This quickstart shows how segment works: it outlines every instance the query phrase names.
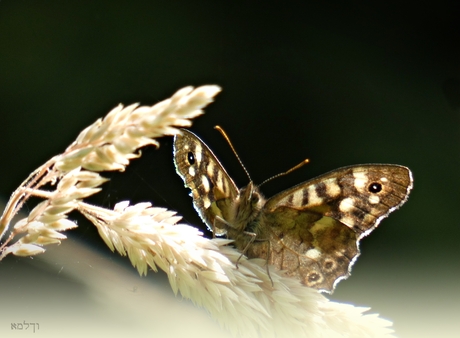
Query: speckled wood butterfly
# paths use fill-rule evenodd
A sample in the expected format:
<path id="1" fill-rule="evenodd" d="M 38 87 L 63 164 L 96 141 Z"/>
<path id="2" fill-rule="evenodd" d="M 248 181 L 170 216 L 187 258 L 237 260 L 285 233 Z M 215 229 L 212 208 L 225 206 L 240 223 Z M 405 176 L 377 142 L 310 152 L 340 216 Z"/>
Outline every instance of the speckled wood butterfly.
<path id="1" fill-rule="evenodd" d="M 182 130 L 182 134 L 174 137 L 174 158 L 176 169 L 191 192 L 195 209 L 209 228 L 217 235 L 225 235 L 234 241 L 234 245 L 249 258 L 263 258 L 278 269 L 285 271 L 287 275 L 297 277 L 306 286 L 326 292 L 332 292 L 339 281 L 348 277 L 352 266 L 359 255 L 359 240 L 368 234 L 390 213 L 401 206 L 407 199 L 413 184 L 411 171 L 404 166 L 385 164 L 372 164 L 358 165 L 340 168 L 286 190 L 266 200 L 252 181 L 245 187 L 239 190 L 215 156 L 202 140 L 188 130 Z"/>

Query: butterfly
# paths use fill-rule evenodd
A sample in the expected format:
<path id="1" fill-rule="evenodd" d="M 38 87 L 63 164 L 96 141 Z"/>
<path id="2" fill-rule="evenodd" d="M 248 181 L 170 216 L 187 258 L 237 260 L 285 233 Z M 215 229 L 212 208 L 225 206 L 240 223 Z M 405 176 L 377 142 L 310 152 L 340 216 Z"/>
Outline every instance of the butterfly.
<path id="1" fill-rule="evenodd" d="M 407 167 L 389 164 L 367 164 L 350 166 L 337 169 L 283 191 L 268 199 L 264 198 L 259 189 L 251 180 L 246 187 L 239 189 L 214 154 L 198 136 L 187 130 L 181 130 L 181 134 L 176 135 L 174 139 L 174 161 L 177 172 L 191 192 L 194 207 L 204 222 L 217 236 L 224 235 L 234 240 L 234 246 L 249 258 L 262 258 L 286 274 L 297 278 L 305 285 L 323 292 L 332 292 L 339 281 L 348 278 L 353 265 L 360 253 L 359 241 L 377 227 L 381 220 L 405 203 L 413 186 L 412 173 Z"/>

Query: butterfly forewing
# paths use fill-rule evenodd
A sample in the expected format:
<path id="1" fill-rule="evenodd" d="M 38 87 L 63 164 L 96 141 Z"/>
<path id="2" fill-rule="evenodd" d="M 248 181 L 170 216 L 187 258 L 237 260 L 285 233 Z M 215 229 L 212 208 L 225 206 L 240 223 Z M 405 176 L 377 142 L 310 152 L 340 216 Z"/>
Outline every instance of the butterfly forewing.
<path id="1" fill-rule="evenodd" d="M 228 213 L 232 212 L 232 202 L 238 197 L 238 188 L 209 148 L 194 134 L 185 130 L 181 130 L 182 134 L 175 136 L 174 143 L 174 161 L 177 172 L 184 181 L 186 187 L 190 187 L 194 205 L 200 216 L 210 229 L 217 235 L 225 234 L 226 230 L 217 226 L 221 223 L 215 221 L 217 216 L 224 220 L 230 219 Z"/>
<path id="2" fill-rule="evenodd" d="M 284 191 L 274 196 L 267 201 L 264 209 L 268 212 L 273 212 L 278 208 L 283 206 L 305 211 L 314 212 L 331 217 L 345 224 L 360 234 L 366 234 L 378 225 L 379 221 L 405 202 L 412 187 L 412 178 L 410 170 L 404 166 L 381 164 L 369 164 L 340 168 Z"/>

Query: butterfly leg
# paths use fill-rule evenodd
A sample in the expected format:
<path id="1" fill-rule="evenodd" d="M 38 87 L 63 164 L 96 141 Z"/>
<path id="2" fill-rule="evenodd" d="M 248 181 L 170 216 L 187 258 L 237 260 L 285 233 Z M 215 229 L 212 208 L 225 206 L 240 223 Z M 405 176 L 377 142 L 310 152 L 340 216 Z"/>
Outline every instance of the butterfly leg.
<path id="1" fill-rule="evenodd" d="M 271 246 L 271 242 L 267 240 L 259 240 L 262 241 L 268 241 L 268 248 L 266 262 L 266 268 L 267 274 L 271 282 L 272 286 L 273 287 L 274 287 L 274 283 L 271 277 L 269 269 L 269 261 Z"/>
<path id="2" fill-rule="evenodd" d="M 266 266 L 266 271 L 269 278 L 273 288 L 274 284 L 274 283 L 271 277 L 269 269 L 269 260 L 271 248 L 271 243 L 268 239 L 264 239 L 256 238 L 257 234 L 253 232 L 244 231 L 243 233 L 247 235 L 251 236 L 250 240 L 243 251 L 243 252 L 239 259 L 237 260 L 237 264 L 241 256 L 245 254 L 248 249 L 253 242 L 267 242 L 268 244 L 267 254 L 265 266 Z M 261 258 L 263 257 L 257 255 L 255 257 Z"/>
<path id="3" fill-rule="evenodd" d="M 272 286 L 274 286 L 273 280 L 270 275 L 268 263 L 269 259 L 270 247 L 271 244 L 269 240 L 265 239 L 257 239 L 257 235 L 255 232 L 247 231 L 243 231 L 242 233 L 250 237 L 249 241 L 245 246 L 237 260 L 235 265 L 238 270 L 238 265 L 241 259 L 246 253 L 250 247 L 255 241 L 259 242 L 263 242 L 267 241 L 269 246 L 268 249 L 266 261 L 266 268 L 267 274 L 271 282 Z M 217 215 L 213 222 L 212 230 L 213 234 L 213 238 L 216 238 L 216 232 L 223 234 L 225 233 L 227 229 L 232 227 L 232 225 L 221 217 Z M 225 232 L 222 231 L 225 230 Z"/>
<path id="4" fill-rule="evenodd" d="M 250 240 L 249 241 L 243 250 L 241 254 L 237 260 L 236 262 L 236 266 L 238 269 L 238 264 L 240 260 L 245 254 L 248 249 L 253 242 L 255 241 L 257 234 L 253 232 L 249 232 L 245 231 L 243 233 L 250 236 Z"/>

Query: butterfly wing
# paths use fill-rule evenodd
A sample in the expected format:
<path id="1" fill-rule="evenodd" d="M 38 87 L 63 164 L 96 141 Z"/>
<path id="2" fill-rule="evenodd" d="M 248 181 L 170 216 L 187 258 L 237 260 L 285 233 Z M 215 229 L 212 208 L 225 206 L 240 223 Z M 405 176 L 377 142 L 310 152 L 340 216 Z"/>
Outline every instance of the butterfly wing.
<path id="1" fill-rule="evenodd" d="M 194 206 L 197 212 L 210 230 L 213 230 L 216 235 L 222 235 L 226 233 L 225 226 L 219 227 L 220 222 L 215 222 L 217 216 L 224 220 L 233 219 L 229 213 L 233 212 L 232 204 L 238 195 L 238 190 L 235 184 L 212 152 L 201 139 L 194 134 L 182 128 L 181 135 L 176 135 L 174 139 L 174 154 L 173 154 L 176 171 L 183 180 L 186 187 L 190 188 Z"/>
<path id="2" fill-rule="evenodd" d="M 408 168 L 395 165 L 372 164 L 341 168 L 286 190 L 268 200 L 263 210 L 257 238 L 267 238 L 271 247 L 267 249 L 267 244 L 263 242 L 254 245 L 247 254 L 251 257 L 268 257 L 270 263 L 292 275 L 297 275 L 305 285 L 324 291 L 332 292 L 337 282 L 348 277 L 352 266 L 359 254 L 359 240 L 373 230 L 382 219 L 405 202 L 412 187 L 412 175 Z"/>

